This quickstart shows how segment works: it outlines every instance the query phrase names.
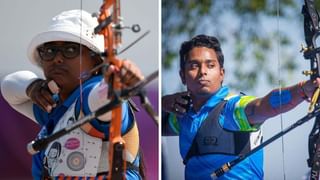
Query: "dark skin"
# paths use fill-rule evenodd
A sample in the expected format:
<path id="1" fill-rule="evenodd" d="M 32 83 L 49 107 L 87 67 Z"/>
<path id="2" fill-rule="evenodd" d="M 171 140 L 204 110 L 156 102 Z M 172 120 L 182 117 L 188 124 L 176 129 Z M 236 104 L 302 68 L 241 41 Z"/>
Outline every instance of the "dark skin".
<path id="1" fill-rule="evenodd" d="M 187 92 L 181 92 L 164 96 L 162 98 L 162 110 L 168 112 L 173 113 L 179 116 L 186 112 L 186 107 L 189 107 L 188 103 L 192 103 L 194 109 L 197 113 L 210 97 L 221 88 L 224 77 L 224 70 L 218 62 L 217 56 L 214 50 L 206 47 L 195 47 L 189 51 L 184 69 L 180 70 L 180 75 L 182 82 L 187 88 Z M 281 113 L 291 110 L 304 100 L 301 95 L 302 88 L 307 96 L 311 97 L 315 89 L 320 83 L 320 78 L 317 78 L 317 80 L 313 82 L 309 80 L 301 87 L 298 85 L 282 88 L 282 90 L 288 90 L 291 94 L 291 100 L 289 103 L 283 104 L 279 107 L 275 108 L 270 105 L 270 99 L 274 91 L 279 91 L 279 89 L 275 89 L 262 98 L 258 98 L 249 103 L 245 108 L 245 112 L 251 125 L 260 125 L 266 120 Z M 190 95 L 191 101 L 187 101 L 185 97 L 186 95 Z"/>
<path id="2" fill-rule="evenodd" d="M 190 96 L 193 106 L 194 110 L 198 111 L 201 107 L 213 93 L 220 89 L 224 76 L 224 69 L 220 67 L 215 51 L 211 49 L 204 47 L 196 47 L 191 50 L 188 54 L 187 62 L 186 60 L 185 68 L 179 72 L 180 77 L 183 84 L 187 86 L 188 92 L 180 92 L 175 94 L 162 97 L 162 106 L 163 110 L 168 112 L 172 112 L 176 114 L 181 115 L 186 112 L 187 103 L 190 102 L 184 96 Z"/>
<path id="3" fill-rule="evenodd" d="M 65 59 L 59 51 L 55 58 L 51 61 L 40 61 L 42 69 L 43 69 L 44 75 L 48 81 L 54 80 L 60 88 L 60 99 L 65 100 L 68 96 L 79 84 L 79 77 L 81 72 L 88 71 L 94 67 L 99 63 L 98 60 L 91 58 L 89 54 L 89 49 L 82 45 L 81 51 L 81 55 L 78 56 L 72 59 Z M 63 45 L 65 42 L 55 42 L 54 45 Z M 80 58 L 81 60 L 81 68 L 80 65 Z"/>
<path id="4" fill-rule="evenodd" d="M 180 71 L 180 75 L 182 82 L 186 85 L 189 92 L 191 92 L 191 96 L 194 108 L 197 112 L 200 108 L 207 100 L 212 94 L 212 92 L 216 92 L 221 86 L 224 76 L 224 69 L 220 67 L 215 51 L 205 47 L 197 47 L 192 49 L 189 53 L 188 57 L 188 61 L 186 62 L 184 71 Z"/>
<path id="5" fill-rule="evenodd" d="M 59 96 L 62 103 L 80 84 L 79 75 L 80 77 L 81 72 L 88 72 L 101 62 L 99 58 L 91 56 L 89 48 L 82 46 L 81 53 L 77 57 L 70 59 L 63 57 L 62 53 L 59 51 L 52 61 L 40 61 L 44 74 L 46 78 L 45 82 L 48 82 L 52 80 L 58 85 L 59 89 Z M 121 82 L 123 88 L 129 87 L 135 84 L 144 78 L 139 68 L 129 60 L 124 60 L 121 68 L 110 65 L 104 75 L 105 82 L 109 82 L 111 74 L 115 74 L 115 80 Z M 52 97 L 52 93 L 49 88 L 45 88 L 41 87 L 42 81 L 31 83 L 27 89 L 27 93 L 33 102 L 41 107 L 44 111 L 51 112 L 56 105 Z M 58 41 L 60 42 L 52 42 L 51 44 L 59 46 L 63 46 L 65 42 Z M 81 80 L 84 81 L 88 79 L 90 77 Z M 80 58 L 81 60 L 81 66 L 80 63 Z"/>

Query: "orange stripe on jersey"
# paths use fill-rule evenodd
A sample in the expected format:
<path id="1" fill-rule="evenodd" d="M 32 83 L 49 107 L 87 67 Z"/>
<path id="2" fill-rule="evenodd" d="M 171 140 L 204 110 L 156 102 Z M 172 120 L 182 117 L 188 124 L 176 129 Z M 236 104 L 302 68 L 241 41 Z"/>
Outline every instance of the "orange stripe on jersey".
<path id="1" fill-rule="evenodd" d="M 99 131 L 95 128 L 89 123 L 87 123 L 81 126 L 81 128 L 82 130 L 86 132 L 86 133 L 90 135 L 98 138 L 105 139 L 105 137 L 104 133 Z"/>
<path id="2" fill-rule="evenodd" d="M 93 127 L 92 128 L 88 133 L 89 135 L 103 139 L 105 138 L 105 137 L 104 133 L 103 133 L 99 131 Z"/>

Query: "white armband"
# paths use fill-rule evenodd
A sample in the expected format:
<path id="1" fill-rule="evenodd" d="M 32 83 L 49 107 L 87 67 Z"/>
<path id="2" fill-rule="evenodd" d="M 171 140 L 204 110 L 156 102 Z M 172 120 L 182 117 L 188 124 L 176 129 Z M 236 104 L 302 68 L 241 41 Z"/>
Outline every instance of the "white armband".
<path id="1" fill-rule="evenodd" d="M 4 77 L 4 78 L 1 83 L 1 91 L 2 95 L 4 98 L 10 105 L 12 107 L 19 112 L 24 115 L 33 120 L 34 120 L 34 117 L 32 109 L 32 103 L 26 93 L 26 90 L 30 83 L 37 79 L 38 79 L 37 75 L 32 72 L 28 71 L 17 71 L 19 72 L 12 73 Z"/>
<path id="2" fill-rule="evenodd" d="M 6 101 L 10 104 L 20 104 L 31 99 L 26 95 L 26 90 L 30 83 L 37 79 L 38 79 L 37 75 L 32 72 L 28 71 L 19 71 L 14 73 L 13 73 L 6 76 L 3 80 L 1 84 L 1 90 L 2 94 Z"/>

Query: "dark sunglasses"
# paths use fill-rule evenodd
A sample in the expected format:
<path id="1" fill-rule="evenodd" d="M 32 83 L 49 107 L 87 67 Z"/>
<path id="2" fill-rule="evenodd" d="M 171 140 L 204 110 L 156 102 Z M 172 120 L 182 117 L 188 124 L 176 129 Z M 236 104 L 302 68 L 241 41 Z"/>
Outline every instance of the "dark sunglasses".
<path id="1" fill-rule="evenodd" d="M 66 43 L 68 44 L 58 45 L 44 45 L 37 48 L 39 56 L 40 56 L 41 60 L 46 61 L 52 61 L 56 56 L 58 52 L 61 52 L 62 56 L 67 59 L 72 59 L 80 55 L 80 44 L 74 43 Z"/>

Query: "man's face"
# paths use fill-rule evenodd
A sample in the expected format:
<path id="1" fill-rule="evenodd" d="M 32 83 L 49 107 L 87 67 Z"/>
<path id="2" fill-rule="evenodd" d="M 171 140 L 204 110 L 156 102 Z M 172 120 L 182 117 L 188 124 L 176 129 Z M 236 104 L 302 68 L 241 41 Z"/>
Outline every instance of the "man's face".
<path id="1" fill-rule="evenodd" d="M 190 91 L 192 95 L 196 96 L 205 97 L 209 96 L 216 92 L 221 86 L 224 76 L 224 69 L 220 67 L 217 56 L 214 50 L 206 47 L 195 47 L 188 53 L 184 69 L 184 71 L 180 71 L 180 75 L 183 83 L 187 86 L 188 91 Z"/>
<path id="2" fill-rule="evenodd" d="M 47 43 L 43 46 L 45 51 L 50 54 L 50 52 L 54 51 L 56 52 L 55 56 L 51 59 L 47 60 L 41 60 L 41 65 L 43 69 L 44 74 L 47 80 L 53 80 L 57 83 L 61 90 L 63 90 L 67 92 L 71 92 L 73 90 L 79 85 L 80 81 L 79 79 L 81 72 L 87 71 L 91 69 L 95 66 L 96 62 L 90 57 L 89 53 L 89 49 L 84 46 L 72 46 L 72 43 L 68 42 L 51 42 Z M 72 51 L 78 52 L 72 55 Z M 81 61 L 81 66 L 80 64 Z"/>

